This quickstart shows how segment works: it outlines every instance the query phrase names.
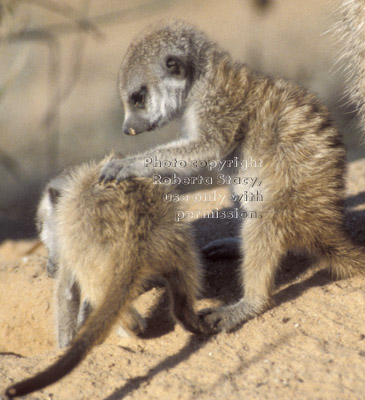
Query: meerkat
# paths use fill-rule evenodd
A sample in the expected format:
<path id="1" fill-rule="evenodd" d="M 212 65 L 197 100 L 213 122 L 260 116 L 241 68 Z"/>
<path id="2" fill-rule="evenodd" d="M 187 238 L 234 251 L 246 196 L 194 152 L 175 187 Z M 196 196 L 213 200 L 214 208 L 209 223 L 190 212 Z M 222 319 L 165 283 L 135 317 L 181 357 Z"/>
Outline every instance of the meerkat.
<path id="1" fill-rule="evenodd" d="M 182 121 L 182 138 L 125 160 L 112 160 L 101 169 L 100 180 L 107 182 L 114 180 L 121 181 L 132 176 L 181 175 L 201 173 L 199 160 L 261 160 L 260 168 L 232 168 L 227 172 L 244 182 L 244 178 L 251 177 L 259 183 L 263 201 L 240 203 L 257 218 L 244 218 L 241 231 L 242 273 L 243 297 L 236 303 L 200 311 L 202 320 L 213 332 L 233 330 L 249 319 L 263 312 L 270 304 L 275 272 L 288 251 L 304 250 L 330 269 L 334 276 L 341 278 L 365 272 L 365 249 L 352 243 L 344 229 L 344 177 L 346 168 L 345 151 L 339 132 L 326 107 L 312 94 L 295 84 L 279 78 L 271 78 L 252 71 L 244 64 L 234 61 L 229 54 L 196 28 L 182 21 L 175 21 L 148 28 L 135 39 L 128 49 L 121 66 L 119 80 L 119 90 L 125 113 L 123 130 L 126 134 L 135 135 L 145 131 L 153 131 L 176 117 Z M 235 195 L 243 194 L 247 187 L 242 184 L 232 184 L 231 189 Z M 181 168 L 174 160 L 184 160 L 185 168 Z M 145 161 L 155 160 L 152 166 Z"/>
<path id="2" fill-rule="evenodd" d="M 337 33 L 341 34 L 343 40 L 342 57 L 345 61 L 346 65 L 346 70 L 348 74 L 348 92 L 359 112 L 360 118 L 360 122 L 363 132 L 365 132 L 365 0 L 342 0 L 339 12 L 340 19 L 335 29 Z"/>
<path id="3" fill-rule="evenodd" d="M 121 318 L 124 327 L 132 331 L 144 330 L 143 318 L 132 308 L 132 303 L 141 292 L 145 283 L 155 276 L 165 278 L 172 303 L 172 313 L 185 328 L 194 333 L 201 333 L 201 323 L 193 307 L 201 288 L 201 273 L 199 257 L 188 224 L 175 221 L 176 204 L 164 200 L 164 195 L 171 192 L 171 188 L 155 185 L 151 178 L 132 178 L 119 183 L 105 184 L 99 183 L 100 166 L 94 163 L 77 167 L 58 177 L 48 185 L 39 206 L 38 219 L 42 239 L 49 250 L 52 268 L 57 280 L 56 297 L 58 312 L 58 334 L 61 348 L 72 342 L 64 354 L 51 366 L 33 377 L 9 387 L 6 392 L 8 398 L 22 396 L 56 382 L 78 365 L 96 344 L 104 340 L 117 319 Z M 88 315 L 80 317 L 83 312 L 80 299 L 91 309 Z"/>

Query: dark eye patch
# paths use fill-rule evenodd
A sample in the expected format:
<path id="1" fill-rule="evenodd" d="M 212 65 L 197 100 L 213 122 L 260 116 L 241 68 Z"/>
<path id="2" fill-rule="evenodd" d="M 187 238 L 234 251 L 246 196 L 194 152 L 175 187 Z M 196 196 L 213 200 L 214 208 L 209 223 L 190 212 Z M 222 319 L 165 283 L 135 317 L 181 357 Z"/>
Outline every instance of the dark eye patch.
<path id="1" fill-rule="evenodd" d="M 169 74 L 174 76 L 177 78 L 185 79 L 186 77 L 187 71 L 187 67 L 185 63 L 181 58 L 174 56 L 168 56 L 166 60 L 166 67 Z"/>
<path id="2" fill-rule="evenodd" d="M 142 108 L 141 109 L 145 107 L 145 103 L 147 91 L 147 88 L 144 86 L 142 86 L 140 90 L 135 92 L 130 96 L 130 100 L 133 105 L 138 108 Z"/>

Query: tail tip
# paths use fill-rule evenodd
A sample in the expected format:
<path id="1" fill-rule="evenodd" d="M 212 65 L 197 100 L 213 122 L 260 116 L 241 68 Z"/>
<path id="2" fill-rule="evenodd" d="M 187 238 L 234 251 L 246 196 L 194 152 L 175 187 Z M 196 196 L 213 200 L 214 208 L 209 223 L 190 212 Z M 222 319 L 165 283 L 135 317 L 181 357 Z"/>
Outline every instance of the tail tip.
<path id="1" fill-rule="evenodd" d="M 5 394 L 5 400 L 12 399 L 16 396 L 17 396 L 17 391 L 15 387 L 10 387 L 6 389 Z M 0 398 L 1 400 L 1 396 Z"/>

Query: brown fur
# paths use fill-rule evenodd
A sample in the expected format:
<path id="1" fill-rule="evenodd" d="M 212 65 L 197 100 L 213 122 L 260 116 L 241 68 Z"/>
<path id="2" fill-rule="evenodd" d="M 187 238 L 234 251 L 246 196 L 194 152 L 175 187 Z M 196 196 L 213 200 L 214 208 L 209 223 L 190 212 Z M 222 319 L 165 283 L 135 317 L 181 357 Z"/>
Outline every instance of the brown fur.
<path id="1" fill-rule="evenodd" d="M 74 368 L 88 353 L 95 344 L 102 342 L 120 316 L 124 325 L 132 331 L 140 322 L 139 317 L 130 305 L 142 291 L 144 283 L 149 279 L 156 276 L 165 278 L 171 296 L 173 314 L 188 330 L 198 333 L 200 329 L 199 321 L 193 309 L 193 304 L 200 290 L 200 272 L 198 255 L 192 239 L 188 224 L 175 221 L 175 206 L 173 202 L 163 201 L 163 195 L 170 192 L 169 188 L 153 184 L 151 178 L 134 178 L 117 184 L 113 183 L 104 185 L 98 182 L 100 166 L 92 164 L 78 167 L 55 181 L 59 195 L 51 222 L 51 228 L 56 230 L 57 250 L 54 254 L 58 265 L 57 278 L 57 296 L 60 308 L 65 301 L 65 290 L 70 288 L 76 302 L 83 298 L 89 303 L 93 310 L 73 340 L 69 349 L 55 364 L 34 377 L 14 385 L 7 390 L 7 394 L 10 398 L 21 396 L 44 387 L 60 379 Z M 39 213 L 40 225 L 47 223 L 47 192 L 42 201 Z M 69 318 L 75 320 L 77 316 L 74 307 Z M 76 284 L 79 289 L 79 295 L 72 290 Z M 52 181 L 47 190 L 52 189 Z M 68 332 L 71 337 L 76 332 Z"/>
<path id="2" fill-rule="evenodd" d="M 214 330 L 230 330 L 266 309 L 270 301 L 275 273 L 282 259 L 288 251 L 305 250 L 331 269 L 334 276 L 342 278 L 365 272 L 365 250 L 351 242 L 343 227 L 344 207 L 344 180 L 346 168 L 345 152 L 340 135 L 326 107 L 312 94 L 293 83 L 280 79 L 273 79 L 250 70 L 244 65 L 233 61 L 228 54 L 199 31 L 188 24 L 176 21 L 167 25 L 155 27 L 140 35 L 129 49 L 121 67 L 120 90 L 123 103 L 128 109 L 123 131 L 133 128 L 138 133 L 162 125 L 174 117 L 183 116 L 183 139 L 153 149 L 131 159 L 110 161 L 101 171 L 101 179 L 107 181 L 114 179 L 122 180 L 132 176 L 146 176 L 156 174 L 192 174 L 202 172 L 192 166 L 194 160 L 220 160 L 237 158 L 241 160 L 262 160 L 262 167 L 225 171 L 232 176 L 257 178 L 263 198 L 263 202 L 248 202 L 245 206 L 247 211 L 256 211 L 259 217 L 245 219 L 242 229 L 241 248 L 243 252 L 242 270 L 244 297 L 236 304 L 222 308 L 205 310 L 202 314 L 207 325 Z M 162 160 L 185 160 L 188 167 L 182 171 L 174 166 L 147 168 L 143 165 L 146 158 Z M 137 91 L 141 84 L 144 89 L 144 103 L 136 108 L 130 93 Z M 241 195 L 247 187 L 233 184 L 232 191 Z M 160 110 L 169 110 L 160 117 L 154 105 L 160 101 Z M 172 57 L 178 61 L 174 71 L 169 68 Z M 175 81 L 176 91 L 170 81 Z"/>
<path id="3" fill-rule="evenodd" d="M 262 182 L 260 190 L 264 198 L 264 202 L 248 203 L 247 209 L 258 213 L 262 218 L 245 220 L 242 230 L 244 260 L 242 266 L 244 297 L 239 303 L 216 310 L 209 310 L 204 313 L 207 323 L 214 329 L 232 329 L 240 322 L 263 311 L 269 304 L 275 273 L 283 256 L 290 250 L 304 250 L 314 255 L 331 270 L 335 277 L 342 278 L 365 272 L 365 250 L 351 243 L 343 228 L 344 202 L 345 151 L 336 127 L 327 110 L 312 94 L 289 82 L 279 79 L 274 80 L 253 73 L 243 66 L 235 64 L 229 59 L 214 55 L 211 60 L 210 79 L 202 84 L 199 95 L 202 100 L 197 103 L 197 114 L 207 135 L 219 131 L 219 138 L 224 144 L 227 154 L 233 150 L 240 158 L 262 160 L 263 167 L 245 171 L 245 176 L 253 176 Z M 242 142 L 242 148 L 236 145 Z"/>

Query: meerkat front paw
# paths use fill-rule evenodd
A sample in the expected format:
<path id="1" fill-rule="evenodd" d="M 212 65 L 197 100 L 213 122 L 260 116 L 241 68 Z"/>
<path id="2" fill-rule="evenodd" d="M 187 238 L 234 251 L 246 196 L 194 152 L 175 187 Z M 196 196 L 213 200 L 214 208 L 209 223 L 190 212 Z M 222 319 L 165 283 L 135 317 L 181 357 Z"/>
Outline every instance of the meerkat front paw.
<path id="1" fill-rule="evenodd" d="M 132 167 L 131 160 L 127 159 L 119 160 L 121 159 L 115 159 L 110 161 L 103 166 L 101 170 L 99 181 L 102 182 L 109 182 L 114 180 L 121 181 L 128 178 L 135 176 L 135 174 Z"/>

